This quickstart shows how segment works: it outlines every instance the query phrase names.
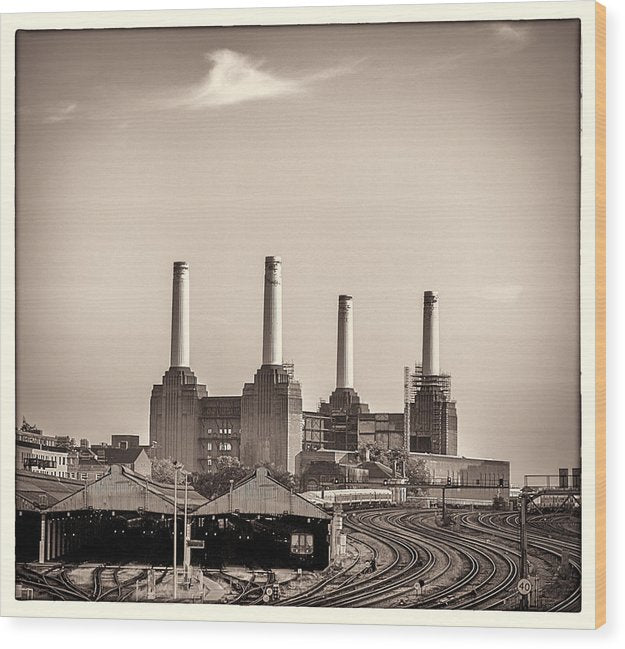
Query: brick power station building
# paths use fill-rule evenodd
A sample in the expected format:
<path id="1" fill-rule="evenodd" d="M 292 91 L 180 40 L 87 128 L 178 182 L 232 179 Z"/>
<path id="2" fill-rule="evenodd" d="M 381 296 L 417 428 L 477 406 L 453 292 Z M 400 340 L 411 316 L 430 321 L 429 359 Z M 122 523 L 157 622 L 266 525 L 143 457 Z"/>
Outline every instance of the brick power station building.
<path id="1" fill-rule="evenodd" d="M 265 261 L 262 363 L 251 381 L 244 384 L 241 396 L 209 396 L 206 386 L 199 383 L 190 366 L 189 323 L 189 268 L 186 262 L 174 262 L 170 367 L 164 374 L 161 384 L 153 386 L 150 404 L 150 439 L 156 457 L 171 458 L 182 462 L 189 471 L 208 471 L 219 456 L 236 456 L 247 466 L 268 463 L 295 473 L 295 456 L 302 451 L 332 450 L 355 451 L 365 443 L 375 443 L 387 449 L 402 448 L 412 452 L 452 455 L 457 453 L 457 421 L 455 401 L 451 398 L 451 377 L 439 371 L 439 325 L 438 294 L 425 292 L 424 300 L 422 365 L 406 375 L 404 411 L 391 413 L 372 413 L 355 390 L 353 355 L 353 298 L 347 295 L 339 295 L 338 310 L 336 386 L 327 403 L 322 401 L 317 412 L 303 412 L 301 387 L 294 377 L 292 366 L 282 363 L 282 265 L 280 257 L 267 257 Z"/>
<path id="2" fill-rule="evenodd" d="M 280 257 L 267 257 L 265 261 L 263 339 L 262 363 L 251 382 L 244 385 L 242 395 L 230 396 L 209 396 L 205 385 L 199 384 L 190 366 L 189 351 L 189 269 L 186 262 L 174 262 L 171 355 L 171 364 L 161 384 L 153 386 L 150 404 L 150 438 L 156 457 L 171 458 L 182 462 L 189 471 L 208 471 L 219 456 L 236 456 L 247 466 L 269 463 L 281 469 L 295 472 L 295 456 L 301 450 L 302 420 L 301 388 L 290 370 L 282 363 L 282 284 L 281 261 Z"/>

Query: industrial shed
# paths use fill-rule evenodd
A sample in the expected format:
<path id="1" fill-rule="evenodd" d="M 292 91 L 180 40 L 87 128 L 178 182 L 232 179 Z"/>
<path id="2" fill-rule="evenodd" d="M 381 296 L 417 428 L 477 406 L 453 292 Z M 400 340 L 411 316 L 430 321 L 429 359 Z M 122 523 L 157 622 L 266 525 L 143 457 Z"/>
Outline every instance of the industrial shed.
<path id="1" fill-rule="evenodd" d="M 16 555 L 19 562 L 61 560 L 69 562 L 92 561 L 114 563 L 140 562 L 146 564 L 171 565 L 173 552 L 174 486 L 156 483 L 125 466 L 115 465 L 103 477 L 89 484 L 19 471 L 17 483 Z M 231 488 L 230 492 L 210 501 L 189 487 L 187 493 L 190 536 L 195 548 L 192 554 L 192 563 L 214 567 L 226 564 L 265 568 L 287 566 L 310 568 L 325 567 L 328 562 L 330 515 L 273 479 L 267 469 L 261 468 Z M 178 517 L 177 538 L 178 557 L 182 564 L 184 545 L 184 485 L 178 485 L 176 510 Z M 314 539 L 314 551 L 308 556 L 295 556 L 291 549 L 292 534 L 303 534 Z"/>
<path id="2" fill-rule="evenodd" d="M 72 479 L 52 476 L 47 474 L 28 471 L 16 470 L 16 512 L 38 512 L 51 506 L 83 489 L 85 483 Z"/>
<path id="3" fill-rule="evenodd" d="M 230 493 L 221 496 L 205 503 L 194 511 L 194 516 L 202 516 L 232 513 L 244 515 L 261 515 L 276 516 L 289 515 L 299 517 L 326 520 L 331 517 L 323 510 L 312 504 L 304 498 L 285 487 L 279 482 L 272 478 L 268 470 L 264 467 L 260 467 L 252 474 L 234 486 Z"/>
<path id="4" fill-rule="evenodd" d="M 79 492 L 75 493 L 51 506 L 48 512 L 63 512 L 83 510 L 93 510 L 126 511 L 172 515 L 174 505 L 174 486 L 157 483 L 125 466 L 113 465 L 108 473 L 101 478 L 87 485 Z M 189 511 L 198 507 L 201 503 L 205 502 L 205 498 L 189 487 L 187 491 Z M 177 510 L 184 513 L 184 486 L 179 484 Z"/>
<path id="5" fill-rule="evenodd" d="M 193 512 L 192 538 L 204 541 L 204 549 L 195 551 L 194 562 L 216 567 L 226 564 L 242 564 L 252 567 L 266 568 L 287 566 L 309 568 L 322 568 L 328 565 L 329 535 L 329 525 L 332 517 L 323 510 L 287 488 L 273 478 L 265 467 L 259 467 L 255 472 L 231 488 L 230 492 L 205 503 Z M 310 556 L 297 556 L 292 552 L 291 536 L 300 533 L 312 535 L 314 542 L 314 553 Z"/>
<path id="6" fill-rule="evenodd" d="M 172 526 L 174 507 L 174 486 L 158 484 L 126 467 L 115 464 L 103 477 L 89 484 L 19 471 L 16 483 L 16 556 L 18 561 L 48 561 L 58 559 L 77 561 L 89 560 L 122 562 L 137 561 L 148 563 L 170 563 L 173 550 Z M 197 508 L 206 499 L 189 487 L 187 493 L 188 511 Z M 179 484 L 177 508 L 179 518 L 184 512 L 184 486 Z M 181 524 L 178 531 L 180 553 L 183 547 L 183 532 Z"/>

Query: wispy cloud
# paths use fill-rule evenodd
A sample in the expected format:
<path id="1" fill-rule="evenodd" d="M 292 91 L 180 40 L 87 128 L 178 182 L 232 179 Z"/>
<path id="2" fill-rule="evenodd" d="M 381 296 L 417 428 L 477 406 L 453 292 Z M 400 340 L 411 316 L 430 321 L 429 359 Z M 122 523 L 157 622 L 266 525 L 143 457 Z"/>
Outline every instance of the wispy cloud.
<path id="1" fill-rule="evenodd" d="M 48 109 L 45 116 L 43 118 L 43 122 L 49 124 L 66 121 L 72 119 L 75 115 L 77 107 L 77 103 L 63 103 Z"/>
<path id="2" fill-rule="evenodd" d="M 521 24 L 507 23 L 498 26 L 496 29 L 496 33 L 499 38 L 504 41 L 507 41 L 517 46 L 523 45 L 526 41 L 528 37 L 527 28 Z"/>
<path id="3" fill-rule="evenodd" d="M 314 83 L 352 72 L 356 64 L 341 66 L 304 74 L 296 77 L 283 76 L 266 68 L 264 60 L 259 60 L 228 49 L 221 49 L 206 54 L 206 58 L 212 67 L 202 81 L 184 90 L 174 98 L 165 101 L 165 107 L 175 107 L 182 106 L 192 109 L 238 104 L 244 102 L 281 97 L 303 93 L 309 89 Z"/>

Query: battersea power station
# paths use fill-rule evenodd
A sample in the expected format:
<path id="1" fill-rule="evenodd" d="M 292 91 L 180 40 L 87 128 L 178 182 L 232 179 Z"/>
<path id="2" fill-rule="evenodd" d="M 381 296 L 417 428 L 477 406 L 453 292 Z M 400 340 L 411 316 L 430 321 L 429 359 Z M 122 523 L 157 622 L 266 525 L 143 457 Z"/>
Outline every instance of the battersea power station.
<path id="1" fill-rule="evenodd" d="M 191 369 L 189 319 L 189 265 L 185 262 L 175 262 L 173 268 L 171 347 L 170 365 L 159 384 L 153 386 L 150 401 L 150 441 L 155 458 L 173 458 L 192 471 L 210 471 L 219 456 L 237 457 L 245 467 L 267 464 L 301 475 L 305 466 L 316 459 L 336 463 L 372 443 L 384 449 L 403 449 L 409 453 L 437 460 L 447 473 L 453 469 L 457 451 L 457 423 L 456 404 L 451 395 L 451 376 L 441 373 L 439 362 L 439 299 L 437 293 L 428 291 L 424 294 L 422 364 L 405 369 L 404 410 L 392 413 L 373 413 L 354 388 L 353 338 L 353 298 L 347 295 L 338 296 L 338 317 L 336 385 L 328 400 L 320 403 L 317 412 L 302 411 L 302 387 L 294 375 L 293 366 L 282 361 L 282 263 L 280 257 L 265 258 L 262 363 L 251 380 L 243 385 L 242 394 L 230 396 L 212 396 Z"/>

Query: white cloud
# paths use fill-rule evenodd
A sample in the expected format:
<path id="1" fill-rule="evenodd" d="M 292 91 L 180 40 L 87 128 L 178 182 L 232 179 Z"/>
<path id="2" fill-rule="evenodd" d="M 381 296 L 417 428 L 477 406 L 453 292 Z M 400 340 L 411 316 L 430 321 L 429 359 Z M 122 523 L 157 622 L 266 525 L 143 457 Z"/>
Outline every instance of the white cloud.
<path id="1" fill-rule="evenodd" d="M 523 45 L 527 39 L 528 35 L 526 27 L 525 27 L 520 24 L 514 24 L 506 23 L 497 27 L 497 35 L 503 40 L 516 45 Z"/>
<path id="2" fill-rule="evenodd" d="M 43 119 L 43 123 L 56 123 L 72 119 L 75 115 L 77 107 L 77 103 L 64 103 L 48 109 L 47 114 Z"/>
<path id="3" fill-rule="evenodd" d="M 177 98 L 165 102 L 169 107 L 184 106 L 193 109 L 236 104 L 248 101 L 280 97 L 298 94 L 306 91 L 311 84 L 350 72 L 353 67 L 346 66 L 327 69 L 297 77 L 285 77 L 265 69 L 263 60 L 255 60 L 248 56 L 226 49 L 220 49 L 207 54 L 206 58 L 213 66 L 202 81 L 185 90 Z"/>

